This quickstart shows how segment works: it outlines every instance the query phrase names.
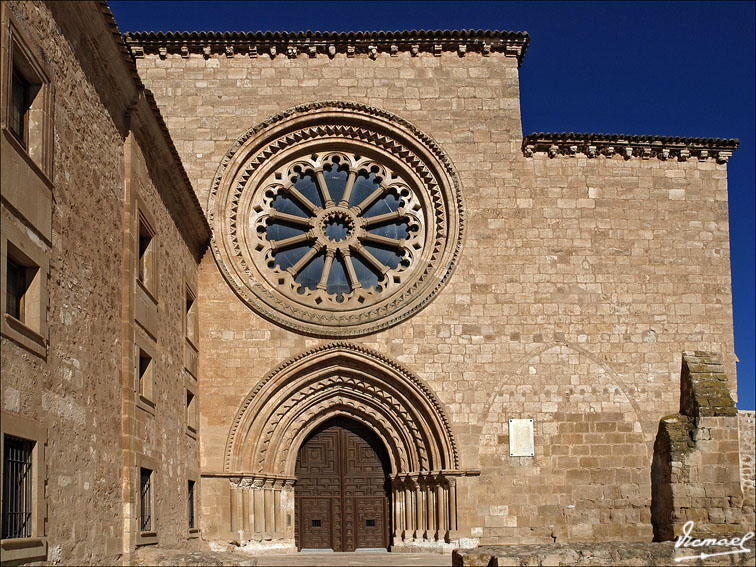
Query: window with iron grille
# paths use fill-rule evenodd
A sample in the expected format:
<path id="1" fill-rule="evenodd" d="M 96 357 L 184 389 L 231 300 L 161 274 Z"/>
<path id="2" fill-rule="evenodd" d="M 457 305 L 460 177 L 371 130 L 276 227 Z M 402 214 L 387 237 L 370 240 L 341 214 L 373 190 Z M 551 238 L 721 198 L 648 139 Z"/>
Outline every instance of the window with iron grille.
<path id="1" fill-rule="evenodd" d="M 145 532 L 152 531 L 152 486 L 152 471 L 145 468 L 140 468 L 140 531 Z"/>
<path id="2" fill-rule="evenodd" d="M 189 480 L 188 483 L 188 525 L 189 529 L 195 529 L 195 481 Z"/>
<path id="3" fill-rule="evenodd" d="M 32 533 L 32 454 L 35 442 L 6 435 L 4 439 L 3 474 L 2 539 L 31 537 Z"/>

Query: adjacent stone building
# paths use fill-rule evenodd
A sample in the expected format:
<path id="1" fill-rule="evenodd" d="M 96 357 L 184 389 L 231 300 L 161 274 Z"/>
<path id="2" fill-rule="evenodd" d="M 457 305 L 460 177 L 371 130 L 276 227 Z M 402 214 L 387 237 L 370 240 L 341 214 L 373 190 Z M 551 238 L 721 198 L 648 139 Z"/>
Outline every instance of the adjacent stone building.
<path id="1" fill-rule="evenodd" d="M 2 435 L 3 469 L 2 562 L 45 560 L 54 563 L 115 563 L 141 543 L 178 545 L 198 536 L 199 523 L 189 524 L 188 492 L 199 479 L 197 427 L 197 355 L 196 306 L 199 263 L 207 247 L 209 228 L 152 95 L 143 88 L 106 4 L 2 2 Z"/>
<path id="2" fill-rule="evenodd" d="M 435 550 L 490 544 L 653 540 L 671 537 L 682 518 L 694 518 L 701 533 L 735 533 L 753 519 L 753 417 L 736 417 L 726 166 L 737 140 L 522 133 L 517 75 L 530 39 L 520 32 L 266 33 L 131 33 L 121 37 L 105 2 L 4 2 L 2 16 L 2 397 L 3 491 L 3 561 L 39 560 L 68 563 L 128 561 L 138 546 L 178 547 L 235 542 L 245 550 L 294 551 L 301 548 Z M 698 474 L 709 465 L 722 473 Z"/>

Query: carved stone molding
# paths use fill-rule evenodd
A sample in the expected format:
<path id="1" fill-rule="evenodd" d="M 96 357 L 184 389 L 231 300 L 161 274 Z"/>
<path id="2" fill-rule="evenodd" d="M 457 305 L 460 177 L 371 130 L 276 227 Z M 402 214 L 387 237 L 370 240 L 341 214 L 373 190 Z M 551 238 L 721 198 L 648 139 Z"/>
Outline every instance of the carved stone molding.
<path id="1" fill-rule="evenodd" d="M 243 401 L 232 424 L 227 443 L 224 469 L 228 474 L 243 470 L 245 475 L 276 478 L 293 475 L 298 448 L 309 433 L 321 423 L 340 414 L 364 423 L 379 435 L 388 449 L 393 474 L 438 471 L 452 472 L 459 469 L 458 451 L 446 412 L 432 391 L 417 377 L 404 367 L 369 349 L 346 343 L 333 343 L 306 352 L 286 362 L 267 375 Z"/>
<path id="2" fill-rule="evenodd" d="M 465 56 L 470 53 L 478 53 L 484 56 L 497 53 L 516 58 L 521 66 L 529 41 L 529 35 L 525 32 L 490 31 L 486 30 L 426 30 L 397 32 L 356 32 L 340 33 L 318 32 L 262 32 L 252 33 L 230 32 L 131 32 L 124 34 L 124 40 L 135 59 L 147 54 L 158 53 L 163 57 L 168 53 L 181 53 L 182 47 L 193 53 L 220 56 L 250 56 L 254 52 L 270 53 L 272 58 L 281 53 L 292 59 L 302 53 L 309 57 L 324 55 L 332 59 L 337 52 L 350 57 L 361 54 L 374 59 L 380 54 L 394 56 L 399 52 L 410 52 L 413 57 L 422 51 L 439 57 L 444 52 Z"/>
<path id="3" fill-rule="evenodd" d="M 720 164 L 726 163 L 739 145 L 738 139 L 666 137 L 652 136 L 633 136 L 617 134 L 534 133 L 525 137 L 522 144 L 522 149 L 524 157 L 531 157 L 536 153 L 546 153 L 551 159 L 560 155 L 572 156 L 583 154 L 589 158 L 595 158 L 601 155 L 610 158 L 617 154 L 627 160 L 634 157 L 646 160 L 652 158 L 683 161 L 695 156 L 700 162 L 713 157 Z"/>
<path id="4" fill-rule="evenodd" d="M 349 102 L 323 102 L 299 106 L 275 116 L 245 133 L 231 148 L 218 169 L 210 192 L 208 214 L 213 231 L 211 246 L 222 273 L 236 293 L 259 314 L 294 331 L 319 336 L 358 336 L 390 327 L 423 308 L 448 281 L 461 252 L 464 224 L 464 213 L 459 180 L 448 157 L 432 139 L 401 118 L 379 109 Z M 340 199 L 331 200 L 324 175 L 343 169 L 347 187 Z M 356 179 L 375 184 L 376 191 L 363 199 L 346 197 Z M 342 288 L 333 288 L 327 278 L 338 262 L 345 274 Z M 381 234 L 382 224 L 394 222 L 404 232 L 398 240 Z M 379 259 L 370 250 L 371 244 L 390 248 L 397 260 Z M 297 245 L 299 257 L 281 260 L 280 249 Z M 303 270 L 317 271 L 319 281 L 302 280 Z M 276 236 L 279 223 L 288 225 L 286 237 Z M 386 213 L 377 215 L 373 204 L 385 205 Z M 372 279 L 355 274 L 355 266 L 364 273 L 373 272 Z M 333 225 L 344 233 L 338 237 L 328 232 Z M 302 193 L 307 182 L 313 192 L 309 198 Z M 380 201 L 391 197 L 393 206 Z"/>

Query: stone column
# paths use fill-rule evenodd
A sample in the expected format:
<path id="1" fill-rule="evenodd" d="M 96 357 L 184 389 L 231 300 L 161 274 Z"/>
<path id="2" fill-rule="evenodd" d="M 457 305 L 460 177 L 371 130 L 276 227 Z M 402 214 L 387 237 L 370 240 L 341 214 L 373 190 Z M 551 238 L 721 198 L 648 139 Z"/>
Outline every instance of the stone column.
<path id="1" fill-rule="evenodd" d="M 230 518 L 231 524 L 230 528 L 232 533 L 236 536 L 238 536 L 238 532 L 243 529 L 243 521 L 242 517 L 243 511 L 243 502 L 242 504 L 243 495 L 242 490 L 239 485 L 241 479 L 231 479 L 230 496 Z"/>
<path id="2" fill-rule="evenodd" d="M 444 540 L 446 535 L 446 516 L 445 495 L 445 491 L 442 485 L 442 476 L 438 475 L 435 479 L 435 509 L 436 525 L 435 538 L 437 541 Z"/>
<path id="3" fill-rule="evenodd" d="M 254 537 L 255 541 L 262 541 L 264 536 L 264 531 L 265 513 L 263 488 L 264 481 L 260 479 L 256 479 L 253 484 L 254 516 L 255 520 L 254 525 Z"/>
<path id="4" fill-rule="evenodd" d="M 458 540 L 457 509 L 456 478 L 452 477 L 447 477 L 448 487 L 448 508 L 449 518 L 447 542 L 454 540 Z"/>
<path id="5" fill-rule="evenodd" d="M 417 520 L 417 515 L 416 511 L 417 507 L 417 503 L 415 497 L 415 492 L 409 479 L 407 477 L 404 482 L 405 522 L 404 541 L 416 541 L 418 527 Z"/>
<path id="6" fill-rule="evenodd" d="M 270 479 L 266 479 L 264 485 L 264 515 L 265 521 L 263 533 L 263 540 L 271 540 L 273 536 L 272 534 L 274 525 L 273 518 L 274 518 L 273 501 L 273 485 L 274 481 Z"/>

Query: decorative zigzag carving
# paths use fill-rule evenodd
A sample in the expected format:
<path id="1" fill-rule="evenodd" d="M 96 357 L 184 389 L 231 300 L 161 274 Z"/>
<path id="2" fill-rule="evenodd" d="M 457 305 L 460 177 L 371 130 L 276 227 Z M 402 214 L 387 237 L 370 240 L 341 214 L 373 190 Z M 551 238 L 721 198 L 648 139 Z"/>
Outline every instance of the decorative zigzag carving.
<path id="1" fill-rule="evenodd" d="M 260 430 L 260 449 L 256 452 L 253 465 L 260 472 L 280 472 L 263 470 L 272 439 L 280 436 L 283 440 L 277 444 L 278 450 L 287 454 L 296 435 L 321 411 L 337 403 L 354 404 L 354 400 L 340 392 L 364 390 L 371 393 L 374 402 L 386 415 L 407 428 L 413 440 L 414 451 L 418 454 L 421 468 L 430 466 L 426 440 L 442 444 L 436 448 L 448 468 L 459 469 L 459 457 L 456 443 L 447 414 L 438 398 L 423 381 L 402 365 L 369 348 L 346 342 L 335 342 L 308 350 L 284 362 L 269 372 L 251 391 L 242 402 L 232 423 L 226 446 L 224 469 L 229 472 L 240 463 L 233 463 L 234 456 L 240 454 L 244 440 L 252 429 Z M 303 386 L 277 407 L 263 411 L 279 388 L 272 387 L 279 382 L 295 388 L 299 382 Z M 344 354 L 354 354 L 359 358 L 350 358 L 350 364 L 358 366 L 335 366 L 330 374 L 314 381 L 308 376 Z M 278 431 L 284 424 L 286 415 L 293 414 L 296 407 L 298 412 L 306 408 L 305 415 L 289 425 L 282 436 Z M 316 399 L 320 392 L 327 392 L 332 388 L 336 394 L 307 409 L 307 401 Z M 409 455 L 399 436 L 395 432 L 391 437 L 399 454 Z M 384 431 L 391 432 L 394 428 L 374 410 L 372 418 L 383 423 Z M 432 412 L 418 420 L 413 417 L 414 413 L 422 412 L 423 402 L 432 408 Z M 392 389 L 401 392 L 411 406 L 407 407 L 393 394 Z M 260 398 L 267 386 L 276 391 L 268 393 L 266 398 Z M 285 463 L 286 457 L 277 454 L 277 464 Z M 419 422 L 430 428 L 424 434 L 420 431 Z M 352 368 L 357 368 L 370 378 L 357 375 Z M 368 412 L 369 408 L 362 404 L 360 412 Z M 305 361 L 311 362 L 309 366 L 300 368 Z M 254 415 L 250 413 L 253 405 L 257 408 Z M 267 418 L 268 423 L 256 423 Z"/>
<path id="2" fill-rule="evenodd" d="M 308 334 L 338 336 L 351 336 L 375 332 L 393 325 L 424 307 L 446 283 L 453 272 L 460 256 L 465 224 L 465 219 L 459 180 L 448 158 L 434 140 L 406 121 L 386 111 L 360 104 L 342 101 L 322 101 L 288 109 L 251 128 L 240 137 L 221 161 L 211 188 L 208 211 L 213 228 L 212 249 L 222 272 L 239 296 L 263 316 L 290 329 Z M 331 135 L 373 145 L 403 162 L 418 176 L 428 193 L 433 233 L 422 272 L 409 271 L 398 293 L 389 300 L 366 305 L 357 314 L 328 310 L 318 311 L 314 305 L 298 304 L 299 297 L 287 298 L 273 286 L 253 284 L 259 279 L 248 265 L 243 231 L 247 224 L 238 219 L 249 180 L 280 153 L 295 147 L 303 140 L 327 139 Z M 257 142 L 251 156 L 236 155 L 252 140 L 264 134 L 265 130 L 293 118 L 312 118 L 325 111 L 338 111 L 344 115 L 337 118 L 345 123 L 304 124 L 290 131 L 283 131 L 266 145 Z M 409 138 L 419 148 L 433 156 L 437 170 L 443 179 L 437 178 L 427 163 L 413 151 L 397 140 L 394 136 Z M 229 174 L 235 178 L 233 191 L 223 190 L 224 180 Z M 231 257 L 225 258 L 224 249 L 215 242 L 218 238 L 226 238 Z M 371 123 L 370 116 L 389 122 Z M 447 215 L 447 211 L 454 211 L 454 223 Z M 229 166 L 241 163 L 243 167 L 235 165 L 235 171 L 228 171 Z M 240 272 L 253 274 L 241 279 Z M 242 270 L 233 270 L 236 263 Z M 218 201 L 221 192 L 226 196 Z"/>

